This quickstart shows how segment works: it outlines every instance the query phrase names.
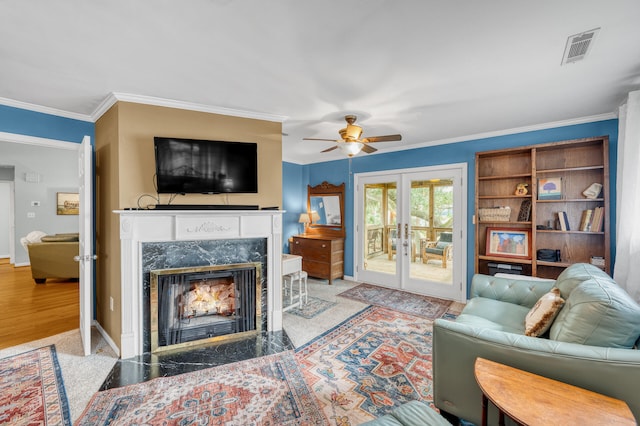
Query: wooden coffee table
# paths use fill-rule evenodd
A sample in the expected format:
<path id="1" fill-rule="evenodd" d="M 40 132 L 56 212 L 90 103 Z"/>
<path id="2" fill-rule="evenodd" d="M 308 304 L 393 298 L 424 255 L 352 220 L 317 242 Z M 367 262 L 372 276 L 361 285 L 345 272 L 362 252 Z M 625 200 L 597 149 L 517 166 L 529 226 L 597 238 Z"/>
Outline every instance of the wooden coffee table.
<path id="1" fill-rule="evenodd" d="M 474 371 L 476 380 L 483 394 L 482 401 L 482 425 L 487 426 L 488 399 L 499 409 L 499 424 L 504 426 L 504 414 L 522 425 L 570 424 L 589 425 L 615 424 L 620 425 L 637 425 L 636 421 L 627 404 L 623 401 L 574 386 L 481 358 L 476 358 Z"/>

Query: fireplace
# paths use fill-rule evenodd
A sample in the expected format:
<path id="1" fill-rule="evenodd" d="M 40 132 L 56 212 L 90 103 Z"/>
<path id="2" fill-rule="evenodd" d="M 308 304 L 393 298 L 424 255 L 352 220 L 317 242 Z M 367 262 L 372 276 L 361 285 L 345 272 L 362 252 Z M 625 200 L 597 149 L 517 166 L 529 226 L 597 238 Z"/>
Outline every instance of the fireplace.
<path id="1" fill-rule="evenodd" d="M 245 263 L 247 264 L 224 265 L 190 268 L 176 268 L 151 271 L 150 299 L 151 351 L 157 352 L 182 348 L 200 344 L 245 337 L 259 333 L 262 328 L 261 314 L 260 263 Z"/>
<path id="2" fill-rule="evenodd" d="M 259 263 L 260 267 L 256 272 L 256 329 L 263 333 L 282 330 L 281 265 L 282 241 L 282 212 L 270 210 L 232 211 L 226 210 L 155 211 L 151 210 L 137 211 L 116 211 L 120 217 L 121 261 L 121 328 L 119 352 L 122 358 L 127 358 L 151 351 L 151 273 L 171 269 L 194 269 L 211 267 L 213 271 L 222 266 Z M 194 321 L 201 321 L 197 315 Z"/>

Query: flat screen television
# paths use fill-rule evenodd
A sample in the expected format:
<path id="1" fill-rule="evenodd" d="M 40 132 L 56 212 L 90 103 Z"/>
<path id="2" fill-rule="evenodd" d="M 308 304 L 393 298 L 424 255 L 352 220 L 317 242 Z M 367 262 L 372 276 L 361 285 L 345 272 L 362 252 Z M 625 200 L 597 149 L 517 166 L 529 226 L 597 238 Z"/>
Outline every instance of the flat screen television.
<path id="1" fill-rule="evenodd" d="M 257 143 L 186 139 L 163 137 L 154 137 L 157 192 L 165 194 L 187 194 L 258 193 L 257 174 Z"/>

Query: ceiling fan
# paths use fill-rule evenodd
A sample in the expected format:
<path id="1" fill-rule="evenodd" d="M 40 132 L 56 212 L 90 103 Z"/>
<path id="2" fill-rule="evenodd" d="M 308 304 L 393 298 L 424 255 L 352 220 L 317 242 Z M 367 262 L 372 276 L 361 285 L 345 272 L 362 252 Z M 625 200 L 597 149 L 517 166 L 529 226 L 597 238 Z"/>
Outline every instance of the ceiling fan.
<path id="1" fill-rule="evenodd" d="M 339 148 L 347 155 L 351 157 L 357 154 L 362 150 L 366 153 L 372 153 L 378 150 L 370 145 L 370 143 L 381 142 L 400 141 L 403 137 L 399 134 L 391 135 L 366 137 L 361 139 L 362 131 L 362 127 L 355 125 L 357 119 L 357 115 L 346 115 L 344 118 L 348 125 L 339 131 L 342 140 L 318 138 L 302 138 L 306 140 L 325 141 L 336 142 L 337 145 L 320 152 L 328 152 Z"/>

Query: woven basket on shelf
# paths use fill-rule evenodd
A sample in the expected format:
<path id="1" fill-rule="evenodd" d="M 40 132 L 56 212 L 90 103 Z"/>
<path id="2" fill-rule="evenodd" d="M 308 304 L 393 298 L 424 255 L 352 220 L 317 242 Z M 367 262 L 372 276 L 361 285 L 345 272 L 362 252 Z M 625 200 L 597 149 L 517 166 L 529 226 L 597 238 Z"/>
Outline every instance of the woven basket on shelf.
<path id="1" fill-rule="evenodd" d="M 511 208 L 507 206 L 503 207 L 485 208 L 479 208 L 479 217 L 480 221 L 508 222 L 510 220 Z"/>

